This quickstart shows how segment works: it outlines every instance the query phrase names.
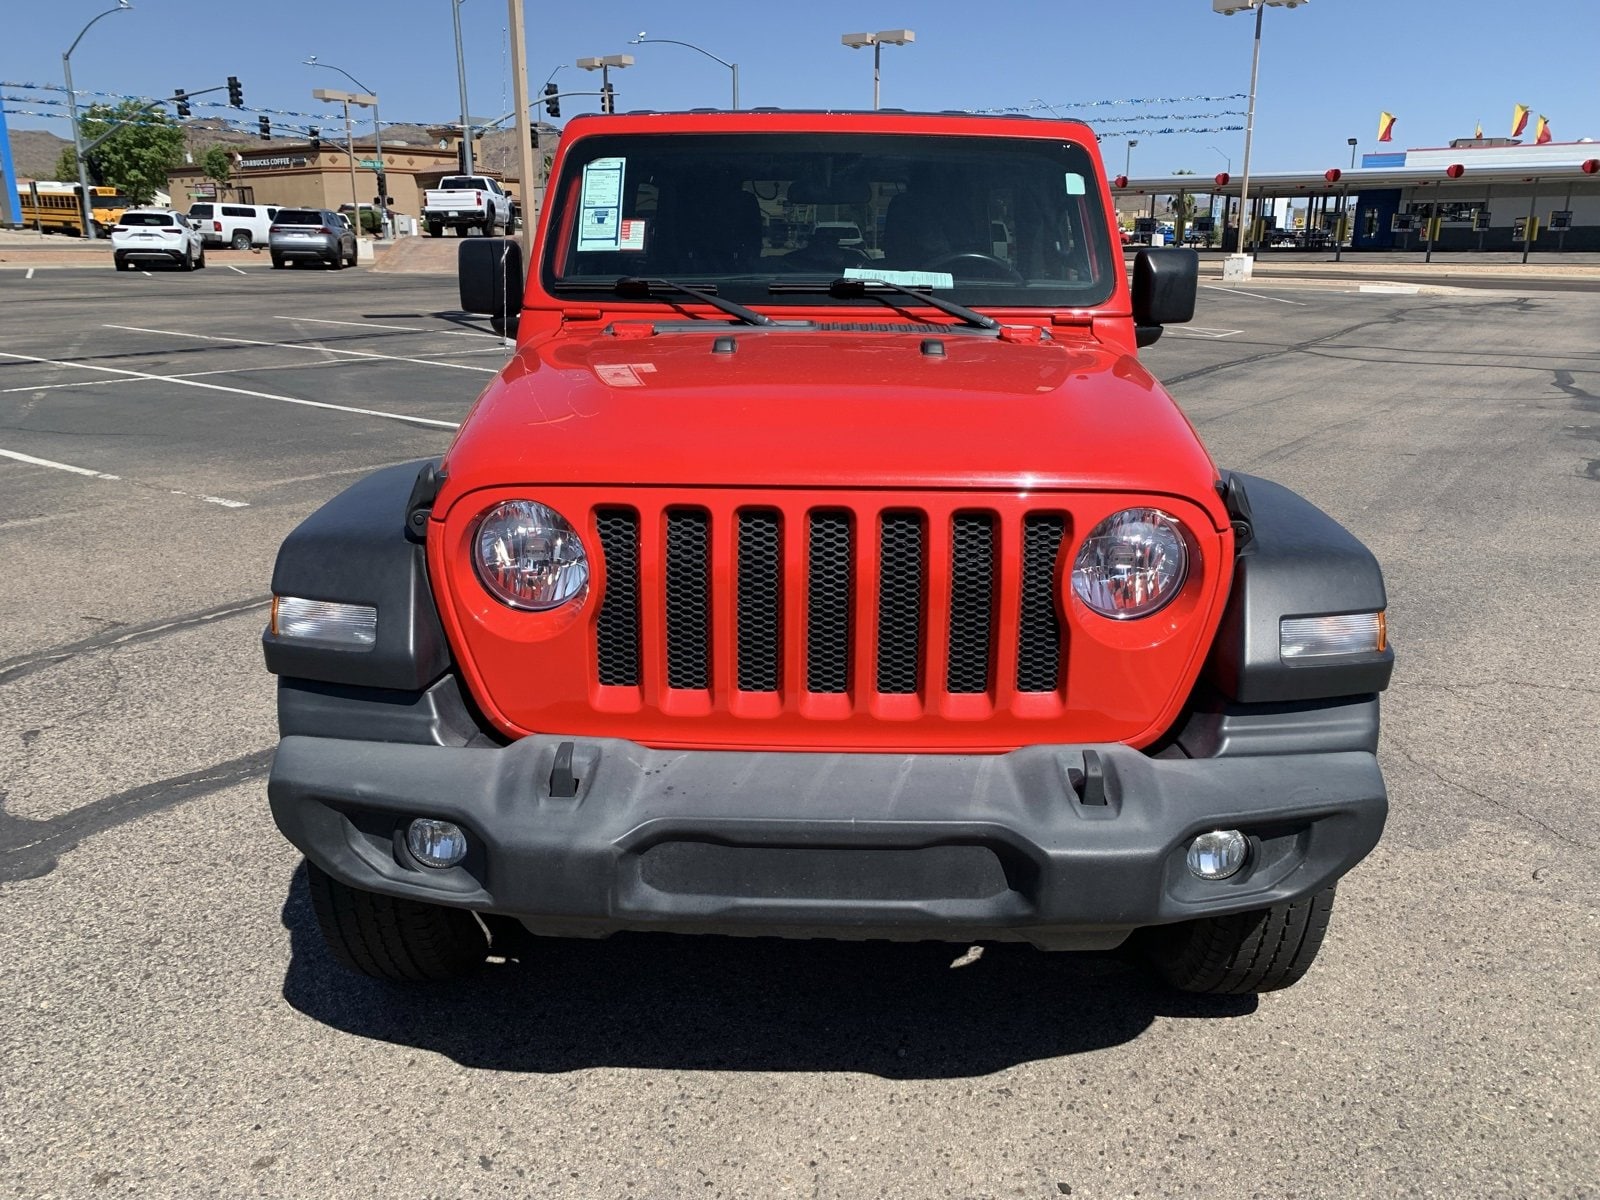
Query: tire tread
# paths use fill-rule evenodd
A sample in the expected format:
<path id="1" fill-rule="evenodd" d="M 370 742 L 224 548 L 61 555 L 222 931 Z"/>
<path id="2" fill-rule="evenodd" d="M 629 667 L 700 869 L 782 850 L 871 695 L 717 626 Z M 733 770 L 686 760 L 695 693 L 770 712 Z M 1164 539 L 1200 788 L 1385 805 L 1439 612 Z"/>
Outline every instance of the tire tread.
<path id="1" fill-rule="evenodd" d="M 395 982 L 437 982 L 465 976 L 482 963 L 489 946 L 483 929 L 471 912 L 376 894 L 342 884 L 308 861 L 307 883 L 318 924 L 333 957 L 347 968 L 372 977 Z"/>

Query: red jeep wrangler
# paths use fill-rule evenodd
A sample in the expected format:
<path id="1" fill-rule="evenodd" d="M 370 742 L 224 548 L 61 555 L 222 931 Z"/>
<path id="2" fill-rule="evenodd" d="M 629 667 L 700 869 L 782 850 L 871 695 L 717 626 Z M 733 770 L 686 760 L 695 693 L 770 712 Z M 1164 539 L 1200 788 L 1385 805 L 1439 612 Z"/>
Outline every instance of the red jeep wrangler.
<path id="1" fill-rule="evenodd" d="M 813 937 L 1024 941 L 1049 951 L 1134 946 L 1175 987 L 1240 993 L 1286 986 L 1304 974 L 1323 939 L 1337 880 L 1373 848 L 1387 813 L 1377 761 L 1378 699 L 1392 672 L 1380 568 L 1363 545 L 1305 500 L 1266 480 L 1220 471 L 1135 351 L 1193 313 L 1198 263 L 1190 250 L 1140 252 L 1128 281 L 1095 135 L 1081 123 L 1005 117 L 760 111 L 582 117 L 569 123 L 556 159 L 530 271 L 516 242 L 476 238 L 461 246 L 461 306 L 518 331 L 515 357 L 481 396 L 443 459 L 380 470 L 330 502 L 289 535 L 277 559 L 266 665 L 279 676 L 280 744 L 269 788 L 276 823 L 306 857 L 314 910 L 333 955 L 350 968 L 393 980 L 443 979 L 533 934 L 594 937 L 625 930 Z"/>

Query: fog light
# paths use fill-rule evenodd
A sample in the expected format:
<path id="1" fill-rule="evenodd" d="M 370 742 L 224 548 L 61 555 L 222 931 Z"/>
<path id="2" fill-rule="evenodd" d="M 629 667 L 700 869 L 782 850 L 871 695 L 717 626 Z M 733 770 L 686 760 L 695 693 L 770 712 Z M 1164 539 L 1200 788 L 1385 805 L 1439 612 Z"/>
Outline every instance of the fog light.
<path id="1" fill-rule="evenodd" d="M 407 831 L 407 845 L 413 856 L 424 866 L 443 869 L 456 865 L 464 859 L 468 846 L 464 831 L 454 823 L 431 819 L 416 819 L 411 822 Z"/>
<path id="2" fill-rule="evenodd" d="M 1195 838 L 1188 849 L 1186 859 L 1192 873 L 1202 879 L 1214 881 L 1228 878 L 1237 873 L 1244 865 L 1248 855 L 1248 839 L 1238 830 L 1217 830 L 1202 834 Z"/>

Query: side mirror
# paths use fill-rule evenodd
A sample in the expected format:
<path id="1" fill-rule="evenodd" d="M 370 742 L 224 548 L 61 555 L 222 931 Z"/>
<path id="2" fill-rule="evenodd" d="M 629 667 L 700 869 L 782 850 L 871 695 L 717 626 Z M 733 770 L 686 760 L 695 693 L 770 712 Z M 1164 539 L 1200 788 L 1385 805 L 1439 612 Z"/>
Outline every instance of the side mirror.
<path id="1" fill-rule="evenodd" d="M 492 327 L 501 334 L 514 331 L 522 304 L 524 280 L 521 243 L 515 240 L 503 238 L 474 238 L 461 241 L 458 253 L 458 278 L 460 305 L 463 311 L 490 315 Z"/>
<path id="2" fill-rule="evenodd" d="M 1136 343 L 1140 348 L 1159 340 L 1164 324 L 1189 322 L 1194 315 L 1198 286 L 1198 253 L 1185 249 L 1141 250 L 1135 257 L 1132 284 L 1132 302 L 1136 331 Z"/>

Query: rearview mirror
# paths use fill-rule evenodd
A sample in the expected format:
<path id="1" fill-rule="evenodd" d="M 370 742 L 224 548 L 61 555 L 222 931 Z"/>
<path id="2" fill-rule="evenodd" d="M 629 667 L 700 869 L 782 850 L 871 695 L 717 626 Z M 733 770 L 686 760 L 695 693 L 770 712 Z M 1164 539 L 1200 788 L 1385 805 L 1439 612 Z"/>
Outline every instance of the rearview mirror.
<path id="1" fill-rule="evenodd" d="M 460 304 L 463 311 L 490 315 L 493 329 L 503 335 L 515 330 L 523 298 L 524 275 L 521 243 L 515 240 L 503 238 L 474 238 L 461 241 L 458 254 L 458 280 Z"/>
<path id="2" fill-rule="evenodd" d="M 1198 256 L 1195 251 L 1184 249 L 1141 250 L 1135 257 L 1132 284 L 1132 300 L 1137 346 L 1142 347 L 1159 340 L 1164 324 L 1192 321 L 1198 291 Z"/>

